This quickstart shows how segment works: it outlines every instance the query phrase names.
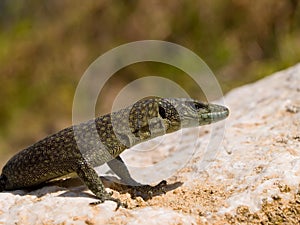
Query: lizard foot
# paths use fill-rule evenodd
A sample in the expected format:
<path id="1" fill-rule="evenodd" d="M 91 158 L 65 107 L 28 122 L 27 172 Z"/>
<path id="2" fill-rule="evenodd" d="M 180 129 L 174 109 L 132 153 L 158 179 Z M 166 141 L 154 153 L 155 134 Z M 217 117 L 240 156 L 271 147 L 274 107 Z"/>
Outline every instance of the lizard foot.
<path id="1" fill-rule="evenodd" d="M 149 185 L 135 186 L 131 186 L 131 190 L 130 193 L 132 198 L 141 197 L 145 200 L 151 199 L 154 196 L 162 193 L 165 194 L 166 192 L 165 187 L 167 184 L 168 183 L 164 180 L 154 186 Z"/>
<path id="2" fill-rule="evenodd" d="M 98 201 L 90 203 L 90 205 L 97 205 L 102 203 L 106 201 L 112 201 L 117 203 L 117 206 L 115 210 L 116 211 L 121 207 L 127 208 L 129 206 L 125 203 L 121 202 L 121 200 L 117 198 L 112 197 L 112 193 L 105 193 L 104 195 L 100 197 Z"/>

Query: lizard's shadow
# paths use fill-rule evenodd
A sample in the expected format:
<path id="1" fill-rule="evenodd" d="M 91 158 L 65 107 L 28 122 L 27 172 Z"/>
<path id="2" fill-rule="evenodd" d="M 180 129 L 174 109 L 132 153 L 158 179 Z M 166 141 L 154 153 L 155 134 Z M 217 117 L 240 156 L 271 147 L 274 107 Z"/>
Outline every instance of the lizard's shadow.
<path id="1" fill-rule="evenodd" d="M 101 179 L 105 187 L 109 188 L 113 190 L 117 191 L 122 194 L 125 193 L 129 193 L 133 199 L 134 198 L 140 196 L 146 201 L 151 198 L 157 196 L 162 195 L 179 187 L 184 183 L 180 182 L 175 182 L 167 185 L 166 181 L 161 181 L 158 185 L 152 186 L 148 185 L 138 186 L 133 186 L 122 184 L 118 178 L 111 176 L 100 176 Z M 34 195 L 40 197 L 50 193 L 54 193 L 60 191 L 65 191 L 57 196 L 64 197 L 82 197 L 97 198 L 91 193 L 84 192 L 88 189 L 79 178 L 75 177 L 64 180 L 59 180 L 50 182 L 41 186 L 35 187 L 26 191 L 18 191 L 14 194 L 25 195 Z"/>

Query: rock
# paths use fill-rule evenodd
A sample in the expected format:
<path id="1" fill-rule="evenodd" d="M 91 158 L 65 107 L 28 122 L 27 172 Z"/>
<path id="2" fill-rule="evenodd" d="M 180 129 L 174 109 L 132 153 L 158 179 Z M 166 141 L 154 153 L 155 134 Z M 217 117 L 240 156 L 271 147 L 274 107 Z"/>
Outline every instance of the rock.
<path id="1" fill-rule="evenodd" d="M 283 223 L 296 224 L 300 217 L 300 193 L 299 189 L 300 177 L 300 64 L 289 69 L 276 73 L 257 82 L 233 90 L 225 96 L 225 104 L 230 108 L 230 116 L 226 121 L 209 126 L 186 130 L 165 136 L 140 145 L 140 149 L 151 149 L 146 152 L 141 152 L 129 150 L 124 154 L 125 161 L 129 164 L 132 173 L 139 181 L 155 183 L 164 178 L 168 178 L 167 193 L 158 195 L 149 200 L 145 201 L 139 197 L 133 200 L 125 190 L 120 193 L 114 191 L 114 196 L 119 197 L 129 205 L 128 209 L 121 208 L 115 212 L 115 203 L 108 201 L 95 207 L 87 204 L 94 201 L 90 192 L 80 183 L 74 183 L 67 181 L 50 185 L 29 192 L 21 191 L 4 192 L 0 193 L 0 224 L 184 224 L 232 224 Z"/>

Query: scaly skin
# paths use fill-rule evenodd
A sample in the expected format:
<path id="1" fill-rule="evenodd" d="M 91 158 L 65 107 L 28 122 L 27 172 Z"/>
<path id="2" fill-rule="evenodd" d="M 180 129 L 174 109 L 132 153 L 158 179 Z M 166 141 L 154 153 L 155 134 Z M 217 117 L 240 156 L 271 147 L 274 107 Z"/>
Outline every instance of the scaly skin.
<path id="1" fill-rule="evenodd" d="M 0 191 L 7 190 L 12 190 L 33 187 L 62 176 L 75 172 L 86 185 L 96 196 L 100 200 L 94 204 L 110 200 L 117 202 L 118 207 L 123 204 L 117 199 L 113 198 L 110 194 L 106 192 L 101 180 L 93 168 L 94 167 L 107 163 L 112 170 L 120 177 L 123 182 L 132 185 L 141 185 L 131 177 L 125 165 L 119 155 L 125 150 L 137 144 L 168 133 L 174 132 L 182 128 L 201 126 L 222 120 L 228 116 L 229 111 L 226 107 L 213 104 L 206 104 L 193 99 L 149 97 L 141 100 L 126 108 L 97 118 L 81 124 L 69 127 L 58 132 L 43 139 L 23 150 L 11 158 L 3 168 L 0 178 Z"/>

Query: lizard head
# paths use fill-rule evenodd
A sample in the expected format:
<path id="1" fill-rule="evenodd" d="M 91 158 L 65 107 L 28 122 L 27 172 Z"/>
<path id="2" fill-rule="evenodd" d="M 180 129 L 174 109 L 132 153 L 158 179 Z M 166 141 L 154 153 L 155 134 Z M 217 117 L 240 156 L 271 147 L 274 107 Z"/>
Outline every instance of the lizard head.
<path id="1" fill-rule="evenodd" d="M 173 116 L 176 112 L 168 112 L 168 110 L 174 111 L 175 109 L 180 119 L 180 124 L 181 128 L 194 127 L 200 126 L 216 122 L 225 119 L 229 114 L 229 110 L 225 107 L 220 105 L 201 102 L 197 100 L 186 98 L 167 98 L 161 100 L 160 104 L 162 108 L 166 110 L 166 118 L 170 124 L 171 128 L 175 122 L 177 128 L 177 124 L 178 119 L 177 118 L 174 120 Z M 168 106 L 172 104 L 172 107 Z M 164 111 L 161 108 L 160 111 Z"/>
<path id="2" fill-rule="evenodd" d="M 158 136 L 164 133 L 170 133 L 178 130 L 182 128 L 195 127 L 212 123 L 224 119 L 229 115 L 229 111 L 226 107 L 214 104 L 203 103 L 197 100 L 186 98 L 171 98 L 149 97 L 136 102 L 132 107 L 130 114 L 130 121 L 132 133 L 136 134 L 136 136 Z"/>
<path id="3" fill-rule="evenodd" d="M 195 127 L 204 125 L 216 122 L 225 119 L 229 114 L 229 109 L 224 106 L 214 104 L 206 103 L 201 102 L 197 100 L 186 98 L 168 98 L 164 99 L 162 104 L 164 108 L 165 103 L 163 102 L 168 101 L 172 105 L 179 115 L 181 124 L 181 128 L 190 127 Z M 167 116 L 168 120 L 172 121 L 172 117 Z"/>

